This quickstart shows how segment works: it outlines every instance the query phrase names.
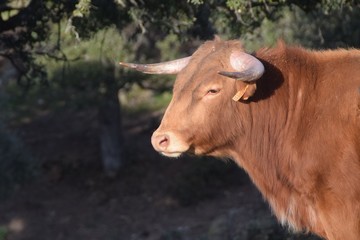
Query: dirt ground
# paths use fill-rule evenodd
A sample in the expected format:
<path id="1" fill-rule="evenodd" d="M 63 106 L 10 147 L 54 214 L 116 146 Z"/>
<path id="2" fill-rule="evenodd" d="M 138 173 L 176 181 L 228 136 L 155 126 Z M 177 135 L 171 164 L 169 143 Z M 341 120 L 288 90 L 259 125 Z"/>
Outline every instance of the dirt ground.
<path id="1" fill-rule="evenodd" d="M 126 144 L 126 163 L 116 178 L 110 179 L 104 176 L 101 167 L 97 135 L 98 129 L 96 112 L 90 110 L 79 112 L 66 111 L 47 114 L 16 127 L 15 129 L 41 163 L 41 174 L 37 179 L 19 188 L 6 200 L 0 203 L 0 226 L 6 227 L 6 240 L 145 240 L 239 240 L 256 239 L 260 240 L 291 239 L 317 239 L 313 236 L 288 234 L 287 230 L 279 226 L 272 216 L 268 206 L 243 171 L 233 164 L 211 159 L 183 157 L 175 160 L 162 157 L 153 150 L 150 143 L 150 135 L 158 123 L 159 114 L 145 114 L 137 116 L 125 117 L 124 124 Z"/>

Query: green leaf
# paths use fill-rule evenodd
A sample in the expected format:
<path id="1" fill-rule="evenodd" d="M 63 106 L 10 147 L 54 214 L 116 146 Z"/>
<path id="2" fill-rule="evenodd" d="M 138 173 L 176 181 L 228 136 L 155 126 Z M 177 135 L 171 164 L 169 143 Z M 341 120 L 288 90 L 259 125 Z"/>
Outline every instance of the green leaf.
<path id="1" fill-rule="evenodd" d="M 188 0 L 188 2 L 194 4 L 195 5 L 199 5 L 204 4 L 204 1 L 202 0 Z"/>

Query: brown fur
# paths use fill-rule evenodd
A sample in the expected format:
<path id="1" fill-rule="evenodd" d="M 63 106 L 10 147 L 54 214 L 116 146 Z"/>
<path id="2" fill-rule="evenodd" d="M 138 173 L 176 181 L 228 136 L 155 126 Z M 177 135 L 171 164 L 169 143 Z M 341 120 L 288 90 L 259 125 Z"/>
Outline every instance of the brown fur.
<path id="1" fill-rule="evenodd" d="M 257 88 L 254 95 L 247 101 L 235 102 L 231 100 L 232 96 L 244 87 L 244 83 L 216 74 L 219 70 L 232 71 L 228 60 L 232 49 L 242 49 L 240 42 L 215 40 L 204 43 L 193 56 L 188 66 L 179 73 L 174 88 L 174 95 L 157 133 L 170 131 L 180 139 L 183 145 L 189 145 L 188 151 L 197 154 L 231 158 L 247 171 L 252 180 L 269 202 L 277 218 L 283 223 L 298 231 L 310 231 L 330 240 L 360 240 L 360 91 L 360 50 L 341 50 L 314 52 L 295 47 L 289 47 L 280 41 L 275 48 L 259 50 L 255 55 L 265 65 L 265 74 L 256 82 Z M 217 95 L 211 96 L 206 95 L 207 90 L 214 87 L 221 89 Z"/>

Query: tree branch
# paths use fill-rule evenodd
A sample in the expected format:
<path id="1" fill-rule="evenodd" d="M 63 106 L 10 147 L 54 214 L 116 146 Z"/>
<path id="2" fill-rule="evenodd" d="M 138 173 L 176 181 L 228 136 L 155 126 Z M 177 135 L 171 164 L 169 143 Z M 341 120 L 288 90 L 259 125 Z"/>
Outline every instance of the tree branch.
<path id="1" fill-rule="evenodd" d="M 19 13 L 5 21 L 4 22 L 1 18 L 0 21 L 0 33 L 6 31 L 15 29 L 16 27 L 26 25 L 22 23 L 25 23 L 33 17 L 33 13 L 36 12 L 37 8 L 43 4 L 41 0 L 31 0 L 28 6 L 20 10 Z"/>

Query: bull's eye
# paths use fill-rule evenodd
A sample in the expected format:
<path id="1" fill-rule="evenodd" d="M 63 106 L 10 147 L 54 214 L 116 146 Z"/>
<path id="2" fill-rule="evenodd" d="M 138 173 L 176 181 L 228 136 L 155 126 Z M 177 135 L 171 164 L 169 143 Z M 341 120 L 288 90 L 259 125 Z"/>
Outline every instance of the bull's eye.
<path id="1" fill-rule="evenodd" d="M 199 92 L 202 95 L 199 97 L 206 97 L 204 98 L 209 99 L 218 96 L 220 92 L 222 89 L 222 85 L 216 82 L 215 83 L 211 83 L 206 85 L 207 86 L 202 86 Z"/>
<path id="2" fill-rule="evenodd" d="M 220 89 L 218 88 L 212 88 L 210 89 L 206 92 L 205 97 L 209 98 L 217 96 L 217 95 L 220 91 Z"/>
<path id="3" fill-rule="evenodd" d="M 216 94 L 221 90 L 217 89 L 210 89 L 209 91 L 208 89 L 207 95 L 212 95 Z"/>

